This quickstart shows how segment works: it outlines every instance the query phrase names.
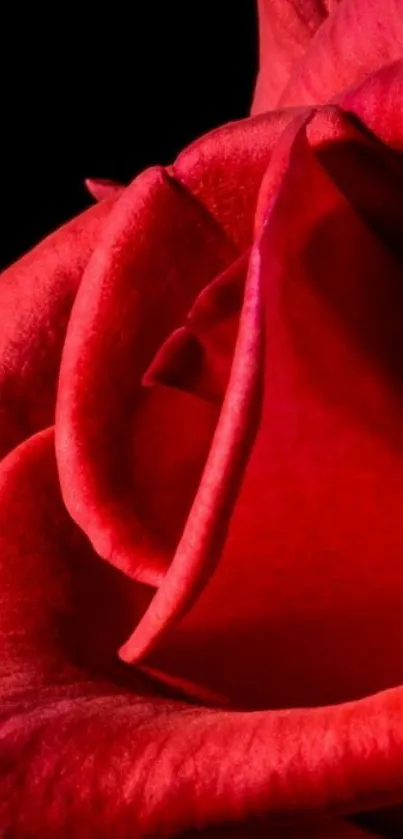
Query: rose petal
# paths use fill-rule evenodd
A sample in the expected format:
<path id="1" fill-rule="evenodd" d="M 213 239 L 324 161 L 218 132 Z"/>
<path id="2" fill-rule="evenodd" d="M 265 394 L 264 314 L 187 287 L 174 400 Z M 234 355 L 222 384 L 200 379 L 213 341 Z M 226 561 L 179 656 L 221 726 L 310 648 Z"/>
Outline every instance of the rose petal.
<path id="1" fill-rule="evenodd" d="M 113 196 L 117 196 L 122 193 L 124 186 L 115 181 L 108 179 L 101 179 L 87 178 L 85 181 L 85 185 L 89 192 L 98 202 Z"/>
<path id="2" fill-rule="evenodd" d="M 85 677 L 116 672 L 116 646 L 124 639 L 136 616 L 140 617 L 150 597 L 149 590 L 136 585 L 95 556 L 87 539 L 71 521 L 61 501 L 55 462 L 53 429 L 47 429 L 25 441 L 0 463 L 0 597 L 1 693 L 3 708 L 8 696 L 21 693 L 26 687 L 38 689 L 56 680 L 69 683 L 83 673 Z"/>
<path id="3" fill-rule="evenodd" d="M 371 828 L 370 832 L 341 820 L 327 819 L 322 818 L 317 821 L 290 826 L 273 826 L 265 820 L 254 821 L 250 820 L 243 826 L 229 825 L 207 829 L 200 831 L 188 831 L 181 839 L 385 839 L 389 834 L 377 834 Z M 369 820 L 372 814 L 368 814 Z"/>
<path id="4" fill-rule="evenodd" d="M 372 831 L 368 832 L 345 822 L 337 820 L 322 819 L 319 823 L 312 822 L 294 827 L 285 826 L 281 827 L 273 826 L 264 821 L 255 825 L 251 819 L 245 826 L 235 826 L 229 825 L 225 827 L 211 828 L 201 831 L 187 832 L 183 839 L 317 839 L 385 839 L 385 836 Z"/>
<path id="5" fill-rule="evenodd" d="M 181 153 L 172 168 L 175 178 L 187 187 L 204 205 L 209 212 L 218 222 L 240 251 L 251 246 L 253 239 L 254 214 L 261 181 L 278 139 L 287 125 L 298 112 L 297 109 L 282 109 L 253 118 L 228 124 L 213 131 L 193 143 Z"/>
<path id="6" fill-rule="evenodd" d="M 215 669 L 208 653 L 208 665 L 204 665 L 204 650 L 210 647 L 203 642 L 200 646 L 195 634 L 182 634 L 169 646 L 176 651 L 174 663 L 161 642 L 169 629 L 172 643 L 172 627 L 197 598 L 216 568 L 225 538 L 229 520 L 259 420 L 261 372 L 262 368 L 262 325 L 260 307 L 260 247 L 258 239 L 251 254 L 238 336 L 228 389 L 205 470 L 180 542 L 170 567 L 143 619 L 120 652 L 124 661 L 141 661 L 158 644 L 156 659 L 152 657 L 151 665 L 170 673 L 183 667 L 188 670 L 190 654 L 189 643 L 195 646 L 201 680 L 213 681 Z M 301 125 L 305 125 L 309 118 L 310 110 L 304 110 L 288 125 L 280 142 L 280 155 L 277 147 L 270 168 L 275 170 L 272 180 L 273 196 L 280 187 L 293 143 Z M 224 675 L 224 695 L 229 688 Z M 194 674 L 189 678 L 196 681 Z"/>
<path id="7" fill-rule="evenodd" d="M 399 255 L 401 251 L 401 240 L 403 229 L 403 213 L 401 209 L 401 199 L 403 168 L 401 155 L 393 152 L 389 146 L 379 142 L 377 136 L 370 131 L 366 125 L 357 119 L 358 113 L 351 111 L 343 112 L 333 106 L 322 107 L 320 118 L 310 123 L 308 129 L 310 143 L 317 151 L 323 164 L 343 193 L 371 229 Z M 260 190 L 255 217 L 255 231 L 257 236 L 268 214 L 273 195 L 287 169 L 290 140 L 298 123 L 302 125 L 307 118 L 308 110 L 289 125 L 282 136 L 273 154 L 271 163 L 264 176 Z M 354 100 L 358 107 L 360 101 L 358 94 Z"/>
<path id="8" fill-rule="evenodd" d="M 386 144 L 397 151 L 403 151 L 403 61 L 396 61 L 384 67 L 364 80 L 361 84 L 337 97 L 337 101 L 344 110 L 350 111 L 361 119 L 364 125 Z"/>
<path id="9" fill-rule="evenodd" d="M 174 835 L 189 829 L 234 823 L 235 837 L 251 818 L 251 835 L 268 834 L 278 821 L 290 824 L 289 836 L 304 834 L 297 821 L 322 839 L 321 828 L 337 829 L 330 814 L 401 801 L 401 775 L 403 767 L 402 690 L 389 691 L 356 703 L 313 710 L 242 713 L 195 706 L 156 692 L 151 680 L 112 661 L 111 639 L 117 641 L 131 609 L 133 616 L 144 608 L 144 590 L 100 561 L 66 514 L 59 495 L 51 428 L 21 444 L 0 466 L 0 567 L 2 602 L 0 613 L 0 673 L 2 698 L 0 724 L 0 823 L 3 833 L 19 839 L 63 839 L 73 835 L 80 839 L 127 839 L 131 836 Z M 277 832 L 288 839 L 285 827 Z"/>
<path id="10" fill-rule="evenodd" d="M 245 465 L 255 433 L 259 409 L 262 337 L 259 302 L 259 255 L 255 248 L 251 256 L 237 341 L 228 388 L 200 483 L 181 538 L 170 566 L 144 617 L 119 653 L 125 661 L 137 661 L 150 649 L 196 598 L 216 567 L 225 538 L 229 518 L 243 475 Z"/>
<path id="11" fill-rule="evenodd" d="M 124 455 L 132 477 L 126 491 L 132 505 L 128 512 L 134 522 L 138 521 L 145 535 L 143 543 L 138 538 L 129 545 L 130 570 L 146 562 L 145 543 L 149 546 L 151 564 L 156 562 L 156 558 L 161 558 L 162 572 L 166 571 L 181 534 L 200 480 L 217 422 L 219 412 L 217 406 L 186 392 L 157 384 L 139 392 L 131 426 L 131 439 Z M 147 565 L 144 573 L 149 575 L 151 566 Z"/>
<path id="12" fill-rule="evenodd" d="M 299 127 L 289 164 L 263 234 L 260 279 L 265 283 L 266 351 L 263 413 L 241 488 L 231 516 L 227 542 L 214 574 L 194 604 L 194 588 L 200 569 L 195 560 L 199 548 L 195 538 L 186 556 L 183 550 L 180 576 L 174 561 L 127 648 L 127 658 L 145 656 L 146 663 L 184 678 L 195 679 L 242 707 L 278 707 L 339 702 L 400 683 L 403 679 L 401 629 L 401 553 L 403 541 L 400 508 L 403 486 L 401 423 L 402 419 L 401 318 L 402 299 L 400 261 L 367 226 L 332 181 L 307 143 L 304 130 Z M 211 481 L 224 480 L 226 461 L 222 461 Z M 217 521 L 210 511 L 208 539 L 212 540 Z M 200 514 L 197 495 L 192 515 Z M 194 606 L 183 616 L 183 603 Z"/>
<path id="13" fill-rule="evenodd" d="M 389 246 L 401 260 L 403 256 L 402 244 L 403 230 L 403 211 L 401 198 L 403 190 L 403 159 L 401 154 L 395 153 L 387 146 L 377 141 L 375 137 L 355 126 L 343 113 L 328 107 L 325 126 L 321 128 L 320 143 L 315 137 L 310 137 L 311 142 L 318 147 L 318 155 L 321 162 L 348 201 L 372 231 L 378 235 L 384 244 Z"/>
<path id="14" fill-rule="evenodd" d="M 386 0 L 381 4 L 376 0 L 343 0 L 333 11 L 328 19 L 317 32 L 301 60 L 297 65 L 278 103 L 282 107 L 322 104 L 327 102 L 333 97 L 364 80 L 365 76 L 381 68 L 386 63 L 403 58 L 403 8 L 400 0 Z"/>
<path id="15" fill-rule="evenodd" d="M 157 349 L 170 332 L 181 324 L 198 292 L 233 260 L 236 252 L 218 226 L 196 199 L 159 169 L 146 172 L 133 182 L 120 199 L 85 275 L 73 310 L 65 343 L 60 373 L 56 428 L 56 445 L 63 495 L 69 512 L 87 534 L 99 554 L 135 578 L 153 585 L 158 584 L 170 558 L 165 545 L 157 547 L 154 532 L 164 528 L 164 521 L 150 522 L 151 506 L 143 521 L 141 514 L 146 482 L 150 500 L 153 490 L 150 474 L 157 475 L 154 447 L 162 454 L 165 432 L 157 416 L 162 409 L 168 421 L 174 421 L 175 411 L 166 401 L 175 395 L 165 393 L 166 412 L 157 397 L 141 386 L 141 380 Z M 192 397 L 177 393 L 177 411 L 182 412 L 183 427 L 192 421 L 195 437 L 193 445 L 186 434 L 183 440 L 184 485 L 174 484 L 179 506 L 192 503 L 185 489 L 200 473 L 216 419 L 216 408 L 199 400 L 199 425 L 196 433 L 196 414 Z M 181 455 L 175 447 L 182 444 L 178 433 L 172 449 L 173 437 L 163 462 L 170 475 Z M 171 487 L 165 483 L 164 493 L 171 493 Z M 127 457 L 133 446 L 137 454 Z M 155 497 L 162 496 L 155 486 Z M 142 439 L 142 453 L 137 442 Z"/>
<path id="16" fill-rule="evenodd" d="M 71 309 L 83 272 L 114 202 L 112 198 L 99 206 L 91 208 L 55 232 L 1 275 L 0 282 L 0 457 L 29 435 L 53 423 L 56 394 L 56 386 L 63 344 Z"/>
<path id="17" fill-rule="evenodd" d="M 278 103 L 295 65 L 304 55 L 314 35 L 328 17 L 335 9 L 339 0 L 258 0 L 259 24 L 259 70 L 251 113 L 256 114 L 275 108 Z"/>
<path id="18" fill-rule="evenodd" d="M 227 387 L 239 325 L 239 316 L 241 310 L 249 255 L 247 251 L 223 273 L 210 283 L 198 296 L 188 316 L 186 325 L 173 332 L 160 348 L 143 378 L 143 383 L 149 385 L 159 382 L 194 394 L 220 405 L 223 400 Z"/>

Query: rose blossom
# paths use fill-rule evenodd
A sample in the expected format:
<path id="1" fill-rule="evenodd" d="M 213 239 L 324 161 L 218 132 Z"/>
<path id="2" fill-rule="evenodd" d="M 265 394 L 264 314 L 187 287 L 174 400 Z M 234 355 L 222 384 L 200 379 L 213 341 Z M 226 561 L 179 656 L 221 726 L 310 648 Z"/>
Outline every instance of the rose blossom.
<path id="1" fill-rule="evenodd" d="M 214 839 L 359 839 L 403 835 L 403 524 L 403 331 L 403 6 L 400 0 L 260 0 L 260 69 L 251 118 L 213 130 L 186 149 L 169 169 L 151 167 L 125 188 L 103 181 L 88 184 L 100 202 L 41 243 L 0 277 L 0 683 L 0 833 L 9 839 L 120 839 L 183 834 Z"/>

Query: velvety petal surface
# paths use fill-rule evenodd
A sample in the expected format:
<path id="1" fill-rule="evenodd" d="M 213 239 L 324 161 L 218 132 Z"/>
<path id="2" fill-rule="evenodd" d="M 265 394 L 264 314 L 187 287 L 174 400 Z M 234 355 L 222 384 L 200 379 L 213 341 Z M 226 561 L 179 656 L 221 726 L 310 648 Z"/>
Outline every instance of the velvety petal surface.
<path id="1" fill-rule="evenodd" d="M 337 101 L 343 109 L 359 117 L 365 127 L 389 147 L 401 152 L 403 148 L 403 122 L 402 117 L 403 95 L 403 61 L 399 60 L 386 65 L 377 72 L 368 76 L 362 83 L 343 93 L 337 97 Z"/>
<path id="2" fill-rule="evenodd" d="M 64 498 L 71 515 L 89 536 L 98 552 L 130 575 L 150 584 L 158 582 L 170 557 L 171 544 L 158 536 L 167 526 L 180 534 L 180 524 L 186 517 L 210 445 L 217 418 L 217 407 L 194 396 L 156 387 L 145 388 L 141 381 L 156 351 L 169 333 L 182 324 L 197 294 L 237 256 L 235 248 L 201 204 L 189 192 L 159 169 L 149 170 L 135 180 L 120 199 L 84 277 L 69 323 L 60 371 L 56 431 L 57 454 Z"/>
<path id="3" fill-rule="evenodd" d="M 301 109 L 286 108 L 229 124 L 210 132 L 193 143 L 180 154 L 172 168 L 172 172 L 176 179 L 194 194 L 241 252 L 252 244 L 256 203 L 262 178 L 266 170 L 277 142 L 288 123 L 297 115 Z"/>
<path id="4" fill-rule="evenodd" d="M 324 839 L 360 839 L 362 831 L 336 821 L 331 811 L 349 811 L 358 803 L 397 800 L 403 763 L 402 691 L 392 691 L 355 704 L 309 711 L 237 713 L 189 704 L 157 687 L 148 678 L 116 661 L 111 653 L 129 618 L 141 615 L 147 603 L 147 591 L 99 559 L 67 514 L 59 494 L 52 428 L 27 440 L 3 461 L 0 469 L 1 597 L 0 627 L 2 712 L 0 722 L 0 825 L 4 835 L 19 839 L 63 839 L 73 835 L 80 839 L 101 839 L 180 834 L 190 829 L 213 828 L 205 836 L 243 837 L 267 835 L 283 839 L 306 836 Z"/>
<path id="5" fill-rule="evenodd" d="M 149 384 L 162 383 L 199 396 L 205 399 L 221 404 L 224 398 L 229 379 L 239 327 L 239 318 L 242 307 L 249 256 L 248 250 L 226 270 L 201 291 L 187 317 L 186 324 L 171 334 L 158 351 L 143 379 L 143 383 Z"/>
<path id="6" fill-rule="evenodd" d="M 396 61 L 342 95 L 337 106 L 281 110 L 217 130 L 185 151 L 170 170 L 150 169 L 123 191 L 107 184 L 94 188 L 101 203 L 45 242 L 0 278 L 0 398 L 3 402 L 0 477 L 0 831 L 8 839 L 100 839 L 182 835 L 210 839 L 359 839 L 402 835 L 403 773 L 402 498 L 402 181 L 401 63 Z M 301 80 L 311 47 L 327 37 L 331 67 L 340 8 L 357 9 L 364 0 L 342 0 L 317 30 L 301 60 Z M 376 31 L 383 61 L 390 33 L 381 22 Z M 391 2 L 388 23 L 399 36 L 399 8 Z"/>
<path id="7" fill-rule="evenodd" d="M 101 233 L 114 202 L 113 197 L 98 206 L 93 207 L 52 234 L 21 259 L 0 275 L 0 457 L 29 435 L 51 424 L 54 420 L 57 381 L 63 344 L 71 309 L 85 268 Z"/>
<path id="8" fill-rule="evenodd" d="M 253 115 L 276 107 L 295 67 L 301 60 L 309 47 L 311 40 L 341 0 L 258 0 L 259 38 L 259 68 L 252 109 Z"/>
<path id="9" fill-rule="evenodd" d="M 350 87 L 364 80 L 367 75 L 381 69 L 384 64 L 403 58 L 403 8 L 400 0 L 386 0 L 380 4 L 377 0 L 342 0 L 335 7 L 327 20 L 317 32 L 300 62 L 296 65 L 288 83 L 281 96 L 278 105 L 283 106 L 294 106 L 324 104 Z"/>
<path id="10" fill-rule="evenodd" d="M 384 149 L 379 149 L 336 108 L 289 132 L 289 169 L 270 205 L 260 246 L 254 246 L 247 289 L 260 286 L 265 308 L 264 326 L 263 401 L 257 434 L 230 520 L 228 538 L 214 574 L 187 615 L 206 560 L 193 537 L 191 552 L 185 534 L 176 557 L 124 653 L 130 661 L 146 655 L 146 661 L 159 669 L 197 680 L 244 707 L 284 707 L 321 704 L 359 697 L 402 682 L 401 611 L 401 553 L 403 537 L 399 501 L 403 487 L 401 434 L 402 404 L 401 336 L 402 272 L 393 242 L 385 241 L 374 206 L 368 200 L 364 215 L 355 203 L 357 182 L 349 176 L 348 161 L 361 153 L 363 164 L 356 174 L 365 190 L 376 185 L 376 166 L 365 169 L 366 154 L 379 155 L 382 190 L 387 188 L 396 231 L 403 222 L 395 188 L 400 159 L 390 156 L 391 181 L 384 180 Z M 209 504 L 209 538 L 223 524 Z M 223 460 L 211 483 L 223 481 L 229 460 Z M 259 345 L 258 317 L 254 327 L 249 322 L 248 337 Z M 238 375 L 235 361 L 226 397 L 230 400 Z M 198 494 L 187 527 L 200 513 Z M 220 447 L 220 425 L 225 409 L 225 401 L 214 441 Z M 241 360 L 245 351 L 241 336 L 236 347 Z M 181 622 L 166 632 L 182 614 Z M 326 134 L 334 145 L 327 147 Z"/>

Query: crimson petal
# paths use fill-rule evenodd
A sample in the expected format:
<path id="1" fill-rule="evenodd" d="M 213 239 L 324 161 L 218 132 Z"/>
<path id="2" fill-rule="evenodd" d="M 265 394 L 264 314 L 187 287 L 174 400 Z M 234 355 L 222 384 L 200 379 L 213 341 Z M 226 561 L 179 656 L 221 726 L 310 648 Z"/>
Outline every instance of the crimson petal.
<path id="1" fill-rule="evenodd" d="M 117 182 L 109 179 L 93 178 L 87 178 L 85 181 L 85 185 L 90 193 L 97 201 L 101 201 L 112 196 L 118 196 L 123 191 L 124 187 Z"/>
<path id="2" fill-rule="evenodd" d="M 62 349 L 71 310 L 83 273 L 115 200 L 111 198 L 99 206 L 91 208 L 52 234 L 0 276 L 0 306 L 1 318 L 0 341 L 0 456 L 4 455 L 27 436 L 53 423 L 56 397 L 56 389 Z"/>
<path id="3" fill-rule="evenodd" d="M 313 37 L 337 6 L 338 0 L 258 0 L 259 24 L 259 70 L 252 108 L 252 114 L 257 114 L 276 107 L 295 67 L 303 57 Z"/>
<path id="4" fill-rule="evenodd" d="M 403 58 L 403 8 L 400 0 L 384 0 L 381 5 L 375 0 L 343 0 L 334 10 L 328 19 L 317 32 L 301 61 L 297 65 L 278 103 L 282 107 L 323 104 L 364 80 L 367 75 L 380 69 L 385 64 Z"/>
<path id="5" fill-rule="evenodd" d="M 249 253 L 247 252 L 200 292 L 186 320 L 186 325 L 173 332 L 160 348 L 143 378 L 143 383 L 149 385 L 159 382 L 198 395 L 202 398 L 221 404 L 225 394 L 231 368 L 239 324 Z"/>
<path id="6" fill-rule="evenodd" d="M 175 178 L 190 190 L 206 208 L 241 252 L 252 245 L 256 202 L 262 178 L 277 142 L 286 127 L 298 113 L 298 109 L 286 108 L 222 126 L 197 140 L 181 153 L 172 168 Z"/>
<path id="7" fill-rule="evenodd" d="M 196 679 L 240 707 L 278 707 L 339 702 L 399 684 L 403 679 L 401 632 L 401 547 L 403 542 L 400 509 L 403 487 L 401 417 L 403 411 L 400 319 L 402 290 L 400 261 L 357 213 L 320 163 L 320 153 L 310 146 L 303 126 L 296 125 L 286 174 L 271 201 L 258 250 L 258 279 L 263 285 L 265 308 L 265 359 L 259 361 L 264 377 L 262 416 L 230 519 L 228 536 L 213 575 L 200 591 L 201 565 L 210 557 L 203 544 L 211 545 L 217 521 L 211 513 L 213 492 L 201 506 L 209 531 L 179 548 L 180 563 L 175 559 L 135 633 L 128 655 L 145 656 L 146 663 L 184 678 Z M 319 113 L 309 124 L 310 135 L 323 137 L 331 119 Z M 212 482 L 226 481 L 227 460 L 221 459 L 219 473 L 212 471 Z M 350 120 L 335 109 L 334 125 L 345 122 L 347 134 Z M 191 517 L 201 515 L 197 495 Z M 227 389 L 229 399 L 237 373 Z M 186 615 L 177 605 L 187 602 Z M 216 445 L 220 440 L 218 423 Z"/>
<path id="8" fill-rule="evenodd" d="M 235 836 L 271 835 L 283 839 L 299 836 L 319 839 L 359 839 L 361 831 L 333 821 L 333 814 L 397 801 L 400 797 L 403 766 L 403 698 L 401 688 L 354 703 L 312 710 L 242 713 L 190 705 L 156 691 L 150 680 L 135 672 L 111 671 L 110 649 L 104 649 L 96 627 L 110 623 L 112 613 L 94 616 L 95 598 L 89 587 L 85 596 L 91 599 L 91 617 L 77 593 L 86 579 L 103 583 L 97 590 L 115 608 L 114 617 L 122 632 L 128 605 L 142 613 L 142 589 L 99 561 L 66 514 L 59 496 L 52 429 L 27 440 L 0 465 L 0 564 L 2 603 L 0 628 L 2 703 L 0 725 L 0 825 L 4 834 L 20 839 L 66 839 L 72 835 L 80 839 L 127 839 L 131 836 L 173 835 L 195 828 L 233 826 Z M 97 652 L 95 668 L 86 645 L 88 630 Z M 80 631 L 84 650 L 74 641 Z"/>
<path id="9" fill-rule="evenodd" d="M 393 149 L 401 152 L 403 148 L 403 121 L 402 117 L 403 97 L 403 61 L 399 60 L 386 65 L 377 72 L 372 74 L 360 84 L 350 90 L 335 97 L 335 101 L 344 110 L 351 113 L 360 118 L 363 124 L 370 130 L 383 142 Z"/>
<path id="10" fill-rule="evenodd" d="M 160 169 L 152 169 L 137 178 L 121 197 L 85 274 L 69 323 L 60 371 L 56 424 L 56 447 L 63 495 L 70 514 L 88 535 L 99 554 L 135 578 L 152 585 L 160 582 L 170 558 L 169 551 L 155 539 L 155 529 L 141 513 L 148 483 L 148 498 L 157 497 L 158 492 L 152 484 L 151 474 L 161 477 L 161 470 L 156 469 L 155 445 L 161 456 L 165 438 L 161 416 L 171 425 L 175 412 L 171 404 L 175 394 L 164 389 L 157 393 L 142 386 L 142 378 L 158 347 L 172 330 L 182 323 L 197 293 L 233 260 L 237 252 L 215 222 L 192 195 Z M 188 425 L 194 429 L 194 442 L 177 432 L 175 446 L 164 456 L 166 467 L 170 456 L 172 468 L 181 455 L 173 450 L 183 442 L 183 476 L 186 486 L 174 485 L 178 502 L 191 504 L 193 492 L 188 495 L 187 484 L 200 475 L 217 417 L 214 407 L 183 394 L 179 408 L 185 426 L 189 406 Z M 161 488 L 167 499 L 171 491 L 170 481 L 162 476 L 166 486 Z M 196 424 L 197 405 L 200 409 Z"/>

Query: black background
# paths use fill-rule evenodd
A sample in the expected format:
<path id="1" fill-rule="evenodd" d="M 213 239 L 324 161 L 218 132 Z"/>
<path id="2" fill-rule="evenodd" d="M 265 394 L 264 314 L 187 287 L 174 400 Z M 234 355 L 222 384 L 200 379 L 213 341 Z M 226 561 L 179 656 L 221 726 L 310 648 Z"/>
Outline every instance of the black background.
<path id="1" fill-rule="evenodd" d="M 246 116 L 250 106 L 257 62 L 256 10 L 254 0 L 194 0 L 190 3 L 133 3 L 126 7 L 108 3 L 105 13 L 98 7 L 90 22 L 82 20 L 81 11 L 60 6 L 40 17 L 36 8 L 31 21 L 22 6 L 10 28 L 3 26 L 3 42 L 9 41 L 6 59 L 2 57 L 2 123 L 0 139 L 3 176 L 1 186 L 0 267 L 6 266 L 54 228 L 92 203 L 82 183 L 85 176 L 112 178 L 126 183 L 142 169 L 156 163 L 169 164 L 182 148 L 199 135 L 224 122 Z"/>

